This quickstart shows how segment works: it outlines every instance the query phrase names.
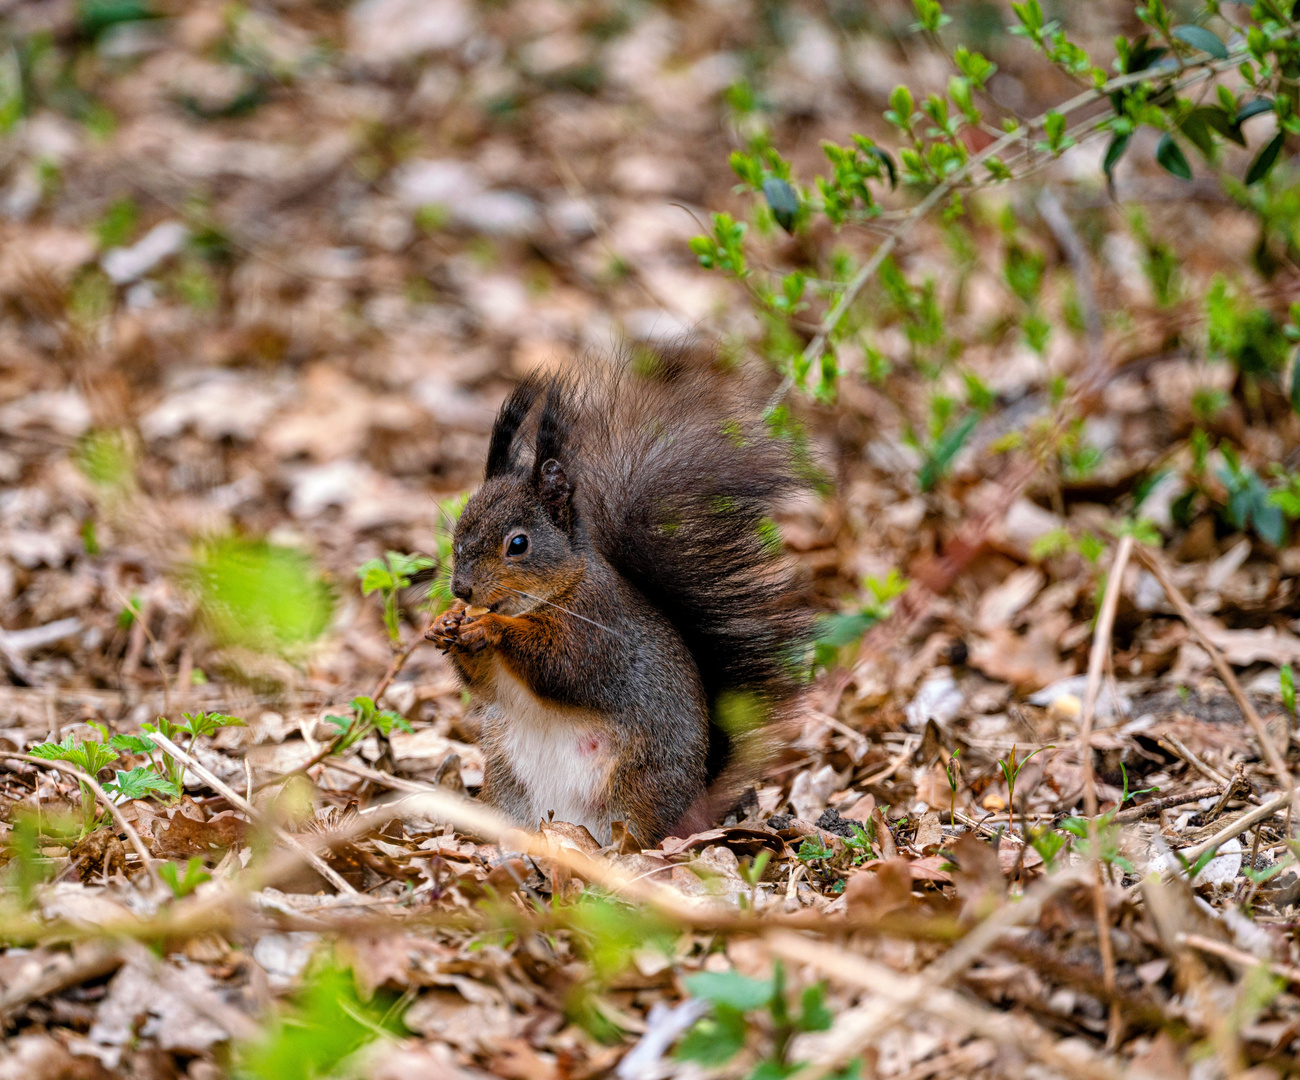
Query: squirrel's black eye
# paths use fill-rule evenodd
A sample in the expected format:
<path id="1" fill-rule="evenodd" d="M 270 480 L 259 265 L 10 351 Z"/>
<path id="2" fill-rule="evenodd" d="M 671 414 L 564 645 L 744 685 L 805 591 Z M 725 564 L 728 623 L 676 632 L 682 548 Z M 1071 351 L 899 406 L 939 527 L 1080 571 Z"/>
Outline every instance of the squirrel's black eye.
<path id="1" fill-rule="evenodd" d="M 528 550 L 529 542 L 527 536 L 523 534 L 517 534 L 508 541 L 506 548 L 506 554 L 509 556 L 517 556 L 522 555 Z"/>

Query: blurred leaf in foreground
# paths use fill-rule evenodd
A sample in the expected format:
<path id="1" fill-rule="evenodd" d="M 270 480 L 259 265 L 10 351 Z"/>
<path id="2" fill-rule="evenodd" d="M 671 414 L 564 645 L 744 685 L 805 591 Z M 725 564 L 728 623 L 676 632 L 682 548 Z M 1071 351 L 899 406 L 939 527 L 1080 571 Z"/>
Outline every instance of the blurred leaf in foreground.
<path id="1" fill-rule="evenodd" d="M 335 598 L 327 582 L 319 575 L 309 555 L 299 549 L 271 544 L 266 541 L 228 535 L 199 545 L 190 573 L 205 622 L 219 644 L 238 646 L 266 653 L 293 654 L 317 639 L 329 624 Z"/>

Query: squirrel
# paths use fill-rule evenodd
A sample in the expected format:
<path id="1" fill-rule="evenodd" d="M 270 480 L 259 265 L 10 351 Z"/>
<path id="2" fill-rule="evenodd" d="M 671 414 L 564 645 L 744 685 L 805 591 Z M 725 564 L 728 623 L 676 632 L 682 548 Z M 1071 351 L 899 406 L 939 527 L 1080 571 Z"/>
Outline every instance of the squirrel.
<path id="1" fill-rule="evenodd" d="M 783 556 L 770 515 L 781 498 L 806 486 L 792 442 L 772 432 L 763 415 L 731 382 L 662 358 L 652 379 L 620 367 L 592 376 L 535 375 L 520 382 L 501 407 L 491 431 L 484 482 L 466 503 L 454 530 L 450 586 L 456 599 L 425 634 L 448 655 L 483 716 L 484 780 L 479 797 L 530 828 L 549 816 L 584 826 L 602 843 L 609 843 L 616 820 L 643 846 L 707 827 L 729 776 L 731 788 L 776 718 L 787 716 L 801 689 L 798 661 L 809 639 L 812 614 L 796 571 Z"/>

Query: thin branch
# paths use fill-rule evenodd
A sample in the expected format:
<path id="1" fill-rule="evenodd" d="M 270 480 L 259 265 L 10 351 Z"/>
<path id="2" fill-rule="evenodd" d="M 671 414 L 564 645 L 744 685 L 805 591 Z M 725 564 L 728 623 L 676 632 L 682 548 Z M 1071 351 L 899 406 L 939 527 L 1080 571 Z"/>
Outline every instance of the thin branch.
<path id="1" fill-rule="evenodd" d="M 1077 746 L 1083 773 L 1083 795 L 1090 851 L 1093 864 L 1093 901 L 1106 989 L 1112 998 L 1108 1043 L 1113 1048 L 1118 1042 L 1121 1017 L 1114 998 L 1117 983 L 1114 950 L 1110 935 L 1109 916 L 1105 893 L 1105 877 L 1101 859 L 1096 786 L 1091 737 L 1103 670 L 1110 651 L 1113 630 L 1124 573 L 1134 548 L 1134 536 L 1126 535 L 1121 538 L 1107 578 L 1106 590 L 1093 638 Z"/>
<path id="2" fill-rule="evenodd" d="M 1117 76 L 1100 88 L 1088 89 L 1006 134 L 972 157 L 935 187 L 913 208 L 850 281 L 822 322 L 819 329 L 802 354 L 802 365 L 806 371 L 819 360 L 829 339 L 861 291 L 902 239 L 937 205 L 968 178 L 974 169 L 1016 144 L 1026 142 L 1030 131 L 1042 128 L 1051 112 L 1068 114 L 1120 89 L 1153 79 L 1150 70 Z M 1198 70 L 1184 78 L 1174 80 L 1169 86 L 1176 91 L 1235 66 L 1249 54 L 1245 46 L 1233 50 L 1228 59 L 1198 66 Z M 768 408 L 773 407 L 793 384 L 793 377 L 788 374 Z"/>

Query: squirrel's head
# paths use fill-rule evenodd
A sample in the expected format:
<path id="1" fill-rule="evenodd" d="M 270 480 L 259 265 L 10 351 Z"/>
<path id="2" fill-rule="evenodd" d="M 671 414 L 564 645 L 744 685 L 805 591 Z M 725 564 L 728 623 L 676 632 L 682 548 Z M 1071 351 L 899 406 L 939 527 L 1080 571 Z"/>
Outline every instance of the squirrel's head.
<path id="1" fill-rule="evenodd" d="M 487 607 L 508 615 L 523 614 L 571 588 L 582 578 L 587 559 L 574 543 L 577 526 L 573 484 L 563 463 L 572 429 L 563 383 L 533 379 L 523 382 L 501 408 L 492 431 L 485 482 L 469 500 L 459 518 L 454 536 L 452 593 L 472 606 Z M 519 465 L 515 435 L 545 391 L 531 466 Z"/>

